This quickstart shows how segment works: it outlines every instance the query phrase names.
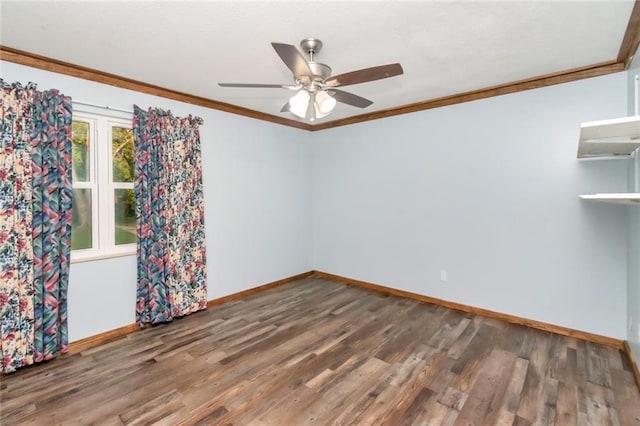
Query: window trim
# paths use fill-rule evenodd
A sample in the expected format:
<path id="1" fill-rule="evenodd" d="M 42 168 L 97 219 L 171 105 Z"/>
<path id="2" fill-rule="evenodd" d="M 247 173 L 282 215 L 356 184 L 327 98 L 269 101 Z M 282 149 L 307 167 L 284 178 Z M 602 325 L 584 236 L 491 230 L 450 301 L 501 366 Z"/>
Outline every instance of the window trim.
<path id="1" fill-rule="evenodd" d="M 91 206 L 92 210 L 92 247 L 88 249 L 81 249 L 71 250 L 71 263 L 77 263 L 96 260 L 135 255 L 137 248 L 137 243 L 115 245 L 115 189 L 133 189 L 134 182 L 113 182 L 112 127 L 132 128 L 132 114 L 124 113 L 114 113 L 110 110 L 95 107 L 79 108 L 74 105 L 73 114 L 73 121 L 86 122 L 90 123 L 90 140 L 89 153 L 91 157 L 89 163 L 91 168 L 89 182 L 73 182 L 73 189 L 87 188 L 92 190 Z"/>

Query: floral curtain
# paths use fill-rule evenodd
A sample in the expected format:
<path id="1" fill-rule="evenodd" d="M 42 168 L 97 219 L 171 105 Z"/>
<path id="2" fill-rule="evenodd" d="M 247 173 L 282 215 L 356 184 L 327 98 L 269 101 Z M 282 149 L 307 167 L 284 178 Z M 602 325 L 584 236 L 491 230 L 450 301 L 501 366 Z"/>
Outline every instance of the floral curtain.
<path id="1" fill-rule="evenodd" d="M 176 118 L 170 112 L 151 108 L 146 112 L 135 105 L 133 124 L 135 147 L 134 160 L 135 178 L 134 189 L 136 201 L 137 231 L 137 295 L 136 320 L 138 324 L 166 322 L 178 317 L 206 308 L 207 293 L 206 289 L 205 240 L 201 160 L 199 125 L 203 123 L 199 117 Z"/>
<path id="2" fill-rule="evenodd" d="M 69 273 L 72 193 L 71 183 L 71 122 L 72 112 L 71 99 L 54 90 L 40 92 L 32 82 L 24 88 L 18 83 L 8 84 L 0 79 L 2 94 L 0 105 L 2 120 L 0 127 L 0 328 L 2 359 L 2 371 L 9 373 L 20 367 L 53 358 L 60 352 L 66 352 L 68 347 L 67 326 L 67 289 Z"/>

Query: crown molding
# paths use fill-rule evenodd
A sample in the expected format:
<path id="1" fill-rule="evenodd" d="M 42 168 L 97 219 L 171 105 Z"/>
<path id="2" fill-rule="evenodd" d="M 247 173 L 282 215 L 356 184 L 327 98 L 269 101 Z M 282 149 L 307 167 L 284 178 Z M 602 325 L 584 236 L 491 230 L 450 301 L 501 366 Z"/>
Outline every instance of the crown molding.
<path id="1" fill-rule="evenodd" d="M 170 99 L 221 111 L 278 124 L 311 131 L 311 126 L 306 123 L 273 115 L 226 103 L 169 89 L 94 69 L 73 64 L 0 45 L 0 59 L 9 62 L 92 81 Z"/>
<path id="2" fill-rule="evenodd" d="M 0 59 L 5 61 L 97 82 L 217 110 L 308 131 L 317 131 L 431 109 L 523 91 L 600 76 L 625 70 L 625 61 L 610 61 L 509 83 L 424 101 L 406 105 L 312 125 L 306 123 L 269 114 L 198 96 L 180 92 L 93 69 L 49 58 L 0 45 Z M 640 13 L 640 0 L 636 0 L 636 5 L 632 19 Z M 640 32 L 636 27 L 626 33 L 635 32 L 635 38 Z"/>
<path id="3" fill-rule="evenodd" d="M 473 101 L 503 95 L 589 78 L 624 71 L 624 63 L 611 61 L 607 62 L 536 77 L 505 84 L 424 101 L 393 108 L 327 122 L 312 126 L 311 131 L 321 130 L 405 114 L 430 109 Z"/>
<path id="4" fill-rule="evenodd" d="M 621 62 L 625 64 L 625 69 L 629 69 L 634 56 L 636 53 L 640 44 L 640 0 L 636 0 L 625 32 L 617 58 L 617 62 Z"/>

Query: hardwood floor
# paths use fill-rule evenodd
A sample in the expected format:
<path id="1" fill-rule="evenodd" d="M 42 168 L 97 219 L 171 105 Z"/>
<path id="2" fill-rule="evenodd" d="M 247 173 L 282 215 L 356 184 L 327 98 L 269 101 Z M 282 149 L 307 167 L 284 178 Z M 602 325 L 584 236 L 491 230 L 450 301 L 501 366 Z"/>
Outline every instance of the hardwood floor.
<path id="1" fill-rule="evenodd" d="M 619 350 L 412 300 L 395 297 L 312 277 L 212 308 L 168 324 L 145 329 L 112 342 L 1 378 L 1 425 L 26 424 L 260 424 L 283 425 L 321 424 L 524 425 L 538 424 L 579 425 L 640 425 L 640 396 L 625 356 Z"/>

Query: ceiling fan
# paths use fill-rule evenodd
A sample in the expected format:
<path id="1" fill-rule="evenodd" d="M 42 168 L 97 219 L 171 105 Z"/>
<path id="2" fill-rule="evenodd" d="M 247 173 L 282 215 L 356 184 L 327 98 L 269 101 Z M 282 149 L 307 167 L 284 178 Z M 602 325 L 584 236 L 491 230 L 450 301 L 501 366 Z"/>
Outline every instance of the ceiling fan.
<path id="1" fill-rule="evenodd" d="M 234 83 L 218 83 L 222 87 L 251 88 L 280 88 L 298 91 L 282 108 L 280 112 L 290 112 L 299 117 L 311 121 L 327 116 L 335 107 L 336 101 L 360 108 L 365 108 L 371 105 L 372 101 L 352 93 L 337 89 L 339 87 L 373 81 L 403 74 L 403 69 L 399 63 L 377 66 L 346 73 L 331 77 L 331 69 L 328 65 L 314 61 L 314 55 L 320 51 L 323 45 L 319 39 L 311 38 L 305 38 L 300 43 L 300 48 L 309 55 L 309 61 L 292 45 L 280 43 L 271 43 L 276 52 L 293 74 L 294 84 L 256 84 Z"/>

